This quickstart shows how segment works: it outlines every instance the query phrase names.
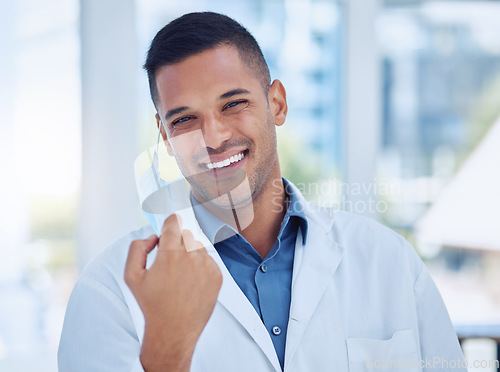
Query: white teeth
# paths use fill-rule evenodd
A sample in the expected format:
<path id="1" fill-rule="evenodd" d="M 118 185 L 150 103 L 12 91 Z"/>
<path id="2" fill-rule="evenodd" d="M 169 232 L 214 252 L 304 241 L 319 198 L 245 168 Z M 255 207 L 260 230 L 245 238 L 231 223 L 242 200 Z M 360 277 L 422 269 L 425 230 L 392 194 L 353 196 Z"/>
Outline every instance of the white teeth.
<path id="1" fill-rule="evenodd" d="M 228 166 L 232 163 L 234 163 L 240 161 L 245 156 L 243 152 L 240 153 L 232 156 L 227 159 L 214 163 L 207 163 L 206 165 L 208 169 L 220 168 Z"/>

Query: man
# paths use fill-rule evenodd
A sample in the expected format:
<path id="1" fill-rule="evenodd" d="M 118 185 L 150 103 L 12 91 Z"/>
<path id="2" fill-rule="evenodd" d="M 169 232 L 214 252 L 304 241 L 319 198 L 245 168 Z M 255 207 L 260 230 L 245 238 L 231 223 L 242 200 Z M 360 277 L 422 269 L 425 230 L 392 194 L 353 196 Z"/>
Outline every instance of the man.
<path id="1" fill-rule="evenodd" d="M 124 237 L 93 260 L 82 273 L 70 298 L 59 350 L 60 371 L 362 371 L 379 368 L 410 371 L 431 370 L 461 370 L 462 353 L 444 305 L 426 269 L 414 251 L 401 236 L 370 220 L 317 207 L 307 202 L 291 183 L 282 179 L 277 155 L 275 126 L 284 124 L 287 112 L 285 89 L 279 80 L 270 81 L 268 68 L 256 41 L 242 26 L 226 16 L 210 12 L 186 14 L 166 26 L 155 36 L 148 53 L 146 64 L 158 125 L 168 150 L 191 185 L 191 198 L 197 222 L 205 234 L 198 242 L 176 214 L 167 218 L 158 237 L 151 228 L 143 228 Z"/>

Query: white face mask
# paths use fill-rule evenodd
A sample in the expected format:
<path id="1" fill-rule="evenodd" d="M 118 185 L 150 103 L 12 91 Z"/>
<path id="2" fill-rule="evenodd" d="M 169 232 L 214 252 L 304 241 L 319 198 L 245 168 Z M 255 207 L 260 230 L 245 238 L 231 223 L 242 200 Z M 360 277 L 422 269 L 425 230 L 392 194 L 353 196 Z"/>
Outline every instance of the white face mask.
<path id="1" fill-rule="evenodd" d="M 134 165 L 138 194 L 142 210 L 157 235 L 161 235 L 161 229 L 166 218 L 174 213 L 180 215 L 183 223 L 182 228 L 190 230 L 197 241 L 205 237 L 196 219 L 191 200 L 191 188 L 185 177 L 195 176 L 191 174 L 183 175 L 172 157 L 166 155 L 166 148 L 162 148 L 161 154 L 159 146 L 161 131 L 160 126 L 156 144 L 138 157 Z M 203 137 L 200 130 L 169 139 L 173 152 L 176 147 L 182 147 L 185 141 L 192 141 L 196 143 L 203 143 Z M 254 218 L 253 208 L 249 208 L 250 213 L 240 214 L 241 210 L 235 209 L 233 215 L 233 226 L 237 225 L 242 229 L 248 226 Z M 247 176 L 243 174 L 242 180 L 234 191 L 240 194 L 251 195 L 250 185 Z M 234 199 L 233 190 L 214 199 L 226 205 Z M 159 157 L 165 165 L 170 162 L 171 166 L 162 168 L 162 172 L 168 175 L 168 182 L 160 177 L 160 170 Z"/>

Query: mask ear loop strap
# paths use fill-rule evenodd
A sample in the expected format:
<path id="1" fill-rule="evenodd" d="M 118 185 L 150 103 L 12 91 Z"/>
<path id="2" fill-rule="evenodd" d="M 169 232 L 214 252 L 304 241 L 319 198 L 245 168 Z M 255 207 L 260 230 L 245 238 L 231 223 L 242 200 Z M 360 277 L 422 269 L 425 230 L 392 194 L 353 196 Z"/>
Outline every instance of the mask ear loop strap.
<path id="1" fill-rule="evenodd" d="M 159 126 L 158 134 L 157 139 L 156 148 L 153 153 L 152 166 L 152 170 L 158 191 L 161 187 L 160 183 L 159 168 L 158 152 L 159 148 L 159 144 L 161 132 L 161 126 Z"/>
<path id="2" fill-rule="evenodd" d="M 161 131 L 161 128 L 164 127 L 162 120 L 160 118 L 160 122 L 157 139 L 156 150 L 154 151 L 153 160 L 153 172 L 158 189 L 158 190 L 162 187 L 160 184 L 159 165 L 158 154 Z M 170 204 L 174 210 L 173 194 L 172 196 L 171 188 L 168 185 L 167 187 Z M 164 128 L 165 129 L 165 133 L 167 133 L 166 129 Z"/>
<path id="3" fill-rule="evenodd" d="M 156 149 L 155 154 L 157 155 L 159 147 L 160 138 L 161 134 L 161 126 L 159 126 L 159 128 L 157 138 Z"/>

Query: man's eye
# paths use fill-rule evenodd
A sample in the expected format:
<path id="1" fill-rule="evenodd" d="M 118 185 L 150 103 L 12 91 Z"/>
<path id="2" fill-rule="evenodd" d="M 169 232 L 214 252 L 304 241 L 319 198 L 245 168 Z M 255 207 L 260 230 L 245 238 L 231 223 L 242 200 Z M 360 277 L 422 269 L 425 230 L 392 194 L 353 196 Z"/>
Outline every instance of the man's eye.
<path id="1" fill-rule="evenodd" d="M 177 124 L 183 123 L 186 122 L 192 118 L 190 117 L 181 117 L 181 118 L 174 120 L 172 123 L 173 126 Z"/>
<path id="2" fill-rule="evenodd" d="M 236 107 L 237 106 L 243 103 L 245 103 L 248 101 L 244 100 L 240 100 L 236 101 L 229 103 L 223 107 L 223 110 L 230 108 Z"/>

